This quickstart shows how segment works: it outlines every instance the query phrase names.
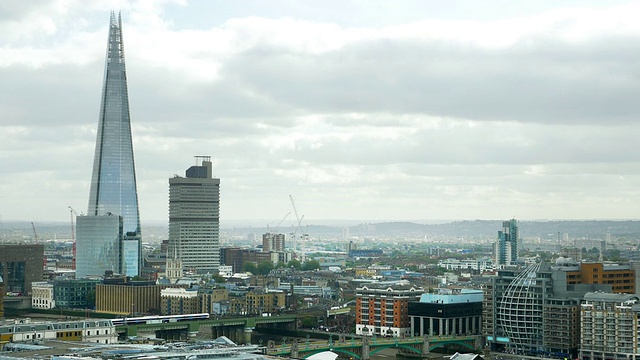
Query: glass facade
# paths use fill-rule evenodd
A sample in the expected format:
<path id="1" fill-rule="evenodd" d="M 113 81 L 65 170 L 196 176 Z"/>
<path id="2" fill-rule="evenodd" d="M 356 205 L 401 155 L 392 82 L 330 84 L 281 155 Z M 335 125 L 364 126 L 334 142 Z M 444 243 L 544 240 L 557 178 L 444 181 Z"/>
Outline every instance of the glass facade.
<path id="1" fill-rule="evenodd" d="M 139 251 L 139 241 L 124 240 L 122 249 L 123 261 L 123 270 L 122 272 L 129 276 L 139 276 L 138 261 L 140 256 Z"/>
<path id="2" fill-rule="evenodd" d="M 97 280 L 92 280 L 82 279 L 78 280 L 68 279 L 54 280 L 54 296 L 56 303 L 56 307 L 61 308 L 77 308 L 82 309 L 87 308 L 91 309 L 95 307 L 95 295 Z"/>
<path id="3" fill-rule="evenodd" d="M 88 216 L 100 216 L 110 214 L 118 215 L 122 217 L 124 240 L 136 242 L 138 248 L 137 252 L 138 256 L 137 265 L 125 266 L 126 275 L 134 276 L 138 274 L 141 261 L 141 235 L 135 169 L 131 130 L 123 39 L 122 34 L 121 18 L 111 12 L 110 25 L 99 121 L 98 127 L 89 200 L 88 211 Z M 78 238 L 78 242 L 84 239 Z"/>
<path id="4" fill-rule="evenodd" d="M 78 216 L 76 232 L 78 241 L 76 247 L 77 258 L 76 263 L 76 278 L 81 278 L 90 275 L 103 275 L 105 271 L 109 270 L 118 273 L 122 272 L 121 258 L 123 231 L 123 224 L 121 216 L 111 215 L 105 215 L 101 216 Z"/>
<path id="5" fill-rule="evenodd" d="M 503 230 L 498 232 L 498 239 L 496 253 L 496 262 L 498 266 L 503 265 L 511 265 L 515 263 L 517 259 L 519 233 L 516 219 L 511 219 L 511 220 L 503 222 Z"/>

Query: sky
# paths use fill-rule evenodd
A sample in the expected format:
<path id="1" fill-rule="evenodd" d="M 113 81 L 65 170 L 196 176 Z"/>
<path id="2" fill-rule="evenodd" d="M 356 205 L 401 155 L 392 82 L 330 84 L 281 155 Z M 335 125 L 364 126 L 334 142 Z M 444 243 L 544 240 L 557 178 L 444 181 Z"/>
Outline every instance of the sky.
<path id="1" fill-rule="evenodd" d="M 121 10 L 141 222 L 168 221 L 168 179 L 195 164 L 194 155 L 211 155 L 214 175 L 221 179 L 221 222 L 256 219 L 277 222 L 293 210 L 289 194 L 308 223 L 321 220 L 421 221 L 444 219 L 640 219 L 640 39 L 640 1 L 462 0 L 385 0 L 265 1 L 221 0 L 207 1 L 5 0 L 0 3 L 0 220 L 68 221 L 70 207 L 86 213 L 101 95 L 110 10 Z M 292 213 L 284 223 L 295 221 Z"/>

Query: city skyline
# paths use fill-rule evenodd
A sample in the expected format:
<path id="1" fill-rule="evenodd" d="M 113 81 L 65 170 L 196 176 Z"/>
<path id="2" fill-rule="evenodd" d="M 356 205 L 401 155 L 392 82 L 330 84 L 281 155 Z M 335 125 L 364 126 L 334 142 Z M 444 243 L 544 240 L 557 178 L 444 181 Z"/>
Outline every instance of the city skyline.
<path id="1" fill-rule="evenodd" d="M 145 2 L 107 1 L 86 5 L 51 0 L 31 5 L 12 0 L 0 6 L 0 76 L 6 86 L 0 87 L 0 215 L 3 220 L 67 221 L 69 205 L 79 210 L 86 204 L 91 180 L 88 171 L 97 131 L 95 121 L 104 64 L 105 17 L 113 9 L 122 11 L 126 40 L 141 221 L 168 221 L 168 179 L 192 159 L 192 154 L 212 154 L 213 176 L 222 180 L 220 220 L 267 219 L 276 222 L 291 210 L 290 194 L 304 219 L 430 220 L 434 219 L 640 219 L 640 158 L 634 147 L 640 109 L 633 96 L 640 92 L 634 44 L 640 39 L 640 27 L 633 16 L 640 8 L 638 2 L 567 1 L 559 5 L 550 1 L 530 3 L 454 1 L 444 4 L 434 1 L 326 2 L 320 5 L 283 1 L 271 6 L 257 2 Z"/>

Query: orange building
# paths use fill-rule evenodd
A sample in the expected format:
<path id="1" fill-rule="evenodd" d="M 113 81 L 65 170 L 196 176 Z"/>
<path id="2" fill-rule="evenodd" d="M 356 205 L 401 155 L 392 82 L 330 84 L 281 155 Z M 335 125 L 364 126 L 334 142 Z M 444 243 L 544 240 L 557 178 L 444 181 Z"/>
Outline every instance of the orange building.
<path id="1" fill-rule="evenodd" d="M 635 272 L 629 264 L 587 263 L 579 263 L 579 270 L 570 271 L 566 271 L 566 277 L 567 285 L 580 284 L 608 284 L 612 286 L 612 293 L 618 293 L 635 294 Z"/>
<path id="2" fill-rule="evenodd" d="M 410 285 L 394 285 L 370 283 L 356 289 L 356 334 L 361 335 L 393 336 L 398 337 L 411 334 L 410 320 L 408 314 L 408 305 L 410 301 L 418 301 L 420 297 L 424 292 L 424 289 Z"/>

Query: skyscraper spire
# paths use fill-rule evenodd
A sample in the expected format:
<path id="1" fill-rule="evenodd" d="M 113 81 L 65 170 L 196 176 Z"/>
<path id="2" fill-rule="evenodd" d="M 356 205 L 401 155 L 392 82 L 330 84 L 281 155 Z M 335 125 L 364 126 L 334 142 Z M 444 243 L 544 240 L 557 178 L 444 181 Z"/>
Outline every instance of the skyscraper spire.
<path id="1" fill-rule="evenodd" d="M 88 208 L 88 216 L 116 215 L 122 217 L 122 222 L 124 239 L 121 254 L 121 271 L 128 275 L 138 275 L 141 256 L 141 234 L 131 127 L 121 19 L 120 13 L 116 14 L 112 11 L 110 17 L 108 42 L 99 119 Z"/>

